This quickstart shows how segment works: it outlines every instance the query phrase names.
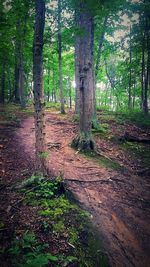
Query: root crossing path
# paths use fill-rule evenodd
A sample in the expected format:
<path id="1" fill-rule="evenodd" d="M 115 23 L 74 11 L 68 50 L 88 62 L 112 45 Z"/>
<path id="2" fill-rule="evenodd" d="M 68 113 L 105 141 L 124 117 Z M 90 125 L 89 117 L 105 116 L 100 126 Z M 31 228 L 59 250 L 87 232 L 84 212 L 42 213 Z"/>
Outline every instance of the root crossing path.
<path id="1" fill-rule="evenodd" d="M 149 196 L 148 183 L 148 177 L 144 177 L 136 176 L 127 172 L 121 173 L 121 172 L 107 167 L 101 164 L 94 157 L 90 158 L 83 155 L 72 149 L 69 145 L 77 132 L 77 125 L 70 120 L 69 116 L 62 116 L 56 113 L 48 113 L 46 116 L 46 134 L 47 146 L 49 154 L 48 158 L 51 175 L 63 175 L 68 187 L 75 195 L 80 202 L 91 213 L 91 217 L 98 230 L 103 237 L 105 247 L 110 260 L 111 266 L 124 267 L 146 267 L 150 266 L 150 257 L 149 253 L 150 249 L 150 240 L 149 236 L 150 230 L 150 218 L 148 200 Z M 21 128 L 17 129 L 16 135 L 17 135 L 16 141 L 24 147 L 24 153 L 29 155 L 34 161 L 34 122 L 32 117 L 24 120 Z"/>

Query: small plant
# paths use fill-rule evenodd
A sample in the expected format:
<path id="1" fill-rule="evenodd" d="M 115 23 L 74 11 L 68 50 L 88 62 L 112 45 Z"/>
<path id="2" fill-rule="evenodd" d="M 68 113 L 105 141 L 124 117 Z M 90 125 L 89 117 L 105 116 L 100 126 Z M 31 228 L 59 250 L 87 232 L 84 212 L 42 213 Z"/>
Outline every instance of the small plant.
<path id="1" fill-rule="evenodd" d="M 58 242 L 61 235 L 64 239 L 65 245 L 68 244 L 66 252 L 67 256 L 61 255 L 59 253 L 56 255 L 51 255 L 54 253 L 49 253 L 50 249 L 48 245 L 39 243 L 34 233 L 27 232 L 20 238 L 14 238 L 10 252 L 13 257 L 13 263 L 15 267 L 42 267 L 47 266 L 58 267 L 81 266 L 79 267 L 94 266 L 95 260 L 97 261 L 96 257 L 93 259 L 92 255 L 95 248 L 90 253 L 91 257 L 89 257 L 89 246 L 88 242 L 90 233 L 86 230 L 89 226 L 89 213 L 84 211 L 76 204 L 68 198 L 69 192 L 66 194 L 61 178 L 59 177 L 54 180 L 50 180 L 43 177 L 32 176 L 28 180 L 21 184 L 20 190 L 24 193 L 25 197 L 24 199 L 26 204 L 37 206 L 38 212 L 38 220 L 40 228 L 40 235 L 52 235 Z M 70 250 L 74 255 L 68 256 Z"/>
<path id="2" fill-rule="evenodd" d="M 79 122 L 80 118 L 79 114 L 75 114 L 72 119 L 72 122 Z"/>
<path id="3" fill-rule="evenodd" d="M 69 262 L 70 263 L 77 261 L 77 258 L 73 256 L 69 256 L 65 258 L 64 256 L 60 255 L 57 256 L 50 253 L 45 253 L 45 248 L 46 248 L 50 247 L 46 244 L 42 244 L 37 241 L 36 237 L 33 233 L 27 232 L 25 232 L 21 238 L 15 238 L 12 243 L 12 247 L 9 250 L 9 251 L 13 258 L 12 262 L 14 267 L 42 267 L 47 266 L 51 263 L 53 264 L 52 266 L 56 267 L 67 266 Z"/>
<path id="4" fill-rule="evenodd" d="M 49 154 L 48 152 L 41 152 L 40 154 L 39 152 L 39 157 L 42 158 L 47 158 Z"/>

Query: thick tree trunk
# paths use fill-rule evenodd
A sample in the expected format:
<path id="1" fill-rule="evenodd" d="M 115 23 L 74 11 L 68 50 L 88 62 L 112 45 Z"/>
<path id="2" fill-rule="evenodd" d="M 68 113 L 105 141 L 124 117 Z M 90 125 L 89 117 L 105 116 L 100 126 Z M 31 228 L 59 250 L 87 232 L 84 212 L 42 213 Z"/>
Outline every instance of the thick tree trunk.
<path id="1" fill-rule="evenodd" d="M 43 0 L 36 0 L 36 10 L 35 31 L 34 35 L 33 54 L 33 78 L 34 84 L 33 88 L 34 94 L 35 119 L 35 138 L 36 160 L 36 172 L 45 175 L 47 174 L 46 161 L 46 155 L 45 138 L 45 134 L 44 130 L 45 130 L 44 108 L 44 103 L 43 82 L 43 39 L 45 20 L 45 1 Z"/>
<path id="2" fill-rule="evenodd" d="M 95 148 L 91 139 L 91 131 L 93 111 L 93 94 L 94 88 L 93 65 L 93 49 L 92 45 L 93 45 L 92 39 L 93 23 L 93 19 L 90 13 L 87 9 L 86 6 L 82 4 L 80 7 L 79 21 L 79 25 L 82 30 L 85 32 L 82 33 L 84 34 L 79 36 L 79 60 L 80 58 L 79 65 L 79 72 L 78 74 L 80 78 L 79 90 L 80 92 L 80 133 L 79 137 L 74 140 L 73 143 L 74 146 L 83 150 L 90 150 Z"/>
<path id="3" fill-rule="evenodd" d="M 59 70 L 59 80 L 60 96 L 60 105 L 61 103 L 60 112 L 63 114 L 65 114 L 64 101 L 64 97 L 63 84 L 62 67 L 62 44 L 61 27 L 61 14 L 62 10 L 61 5 L 61 0 L 58 0 L 58 54 Z"/>

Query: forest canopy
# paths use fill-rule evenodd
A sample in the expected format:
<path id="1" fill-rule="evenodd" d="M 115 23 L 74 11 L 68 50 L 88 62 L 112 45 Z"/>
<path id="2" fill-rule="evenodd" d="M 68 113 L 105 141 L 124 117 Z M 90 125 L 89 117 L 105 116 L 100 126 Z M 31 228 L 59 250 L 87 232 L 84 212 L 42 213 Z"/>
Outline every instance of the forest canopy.
<path id="1" fill-rule="evenodd" d="M 95 75 L 96 97 L 96 105 L 111 110 L 142 110 L 145 114 L 148 113 L 149 91 L 150 77 L 149 73 L 150 51 L 149 52 L 150 26 L 150 6 L 149 1 L 95 1 L 89 0 L 85 2 L 93 18 L 94 29 L 93 40 L 93 68 Z M 0 70 L 0 102 L 13 102 L 21 104 L 24 107 L 27 103 L 33 99 L 33 57 L 32 53 L 33 47 L 34 23 L 35 19 L 35 10 L 34 1 L 20 0 L 5 1 L 0 0 L 0 59 L 1 63 Z M 75 59 L 74 55 L 76 51 L 75 46 L 77 36 L 84 34 L 84 30 L 78 25 L 77 12 L 81 1 L 74 0 L 63 0 L 57 1 L 46 1 L 45 29 L 44 34 L 44 54 L 43 58 L 44 66 L 44 97 L 46 102 L 61 102 L 71 107 L 75 105 L 76 97 L 75 88 L 77 84 L 75 77 Z M 59 54 L 61 51 L 61 74 L 59 67 Z"/>

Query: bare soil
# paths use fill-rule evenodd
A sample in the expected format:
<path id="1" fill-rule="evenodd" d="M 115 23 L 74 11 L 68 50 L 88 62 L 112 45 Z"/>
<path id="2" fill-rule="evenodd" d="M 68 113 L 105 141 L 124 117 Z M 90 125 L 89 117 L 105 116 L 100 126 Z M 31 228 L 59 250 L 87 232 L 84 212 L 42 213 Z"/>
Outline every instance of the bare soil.
<path id="1" fill-rule="evenodd" d="M 111 266 L 122 267 L 128 266 L 145 267 L 150 267 L 150 215 L 149 202 L 150 198 L 149 189 L 149 172 L 144 172 L 144 175 L 137 175 L 139 170 L 143 169 L 142 161 L 131 156 L 129 152 L 124 150 L 116 143 L 96 135 L 95 138 L 98 150 L 107 160 L 118 163 L 123 169 L 119 170 L 106 166 L 101 160 L 102 156 L 93 156 L 84 155 L 70 147 L 71 141 L 78 132 L 78 125 L 72 121 L 72 114 L 62 115 L 56 112 L 47 112 L 46 117 L 46 136 L 47 148 L 49 153 L 48 160 L 48 164 L 51 176 L 63 176 L 67 187 L 72 191 L 75 196 L 86 209 L 91 213 L 93 222 L 97 228 L 97 232 L 102 235 L 105 248 L 108 254 Z M 20 125 L 1 125 L 0 148 L 1 179 L 3 182 L 1 189 L 1 214 L 8 223 L 7 230 L 10 237 L 12 232 L 18 223 L 17 211 L 13 207 L 13 203 L 16 199 L 10 189 L 17 181 L 25 178 L 32 174 L 34 169 L 34 144 L 35 140 L 34 135 L 34 122 L 33 117 L 22 117 Z M 123 125 L 120 134 L 115 124 L 110 122 L 109 133 L 118 135 L 123 133 L 123 131 L 132 131 L 134 127 L 137 134 L 137 126 Z M 28 211 L 24 210 L 22 213 L 22 218 L 28 217 Z M 139 127 L 138 134 L 139 135 L 144 133 Z M 34 219 L 29 218 L 29 221 L 25 220 L 25 225 Z M 149 137 L 149 131 L 145 131 L 145 135 Z M 16 221 L 13 217 L 16 216 Z"/>

